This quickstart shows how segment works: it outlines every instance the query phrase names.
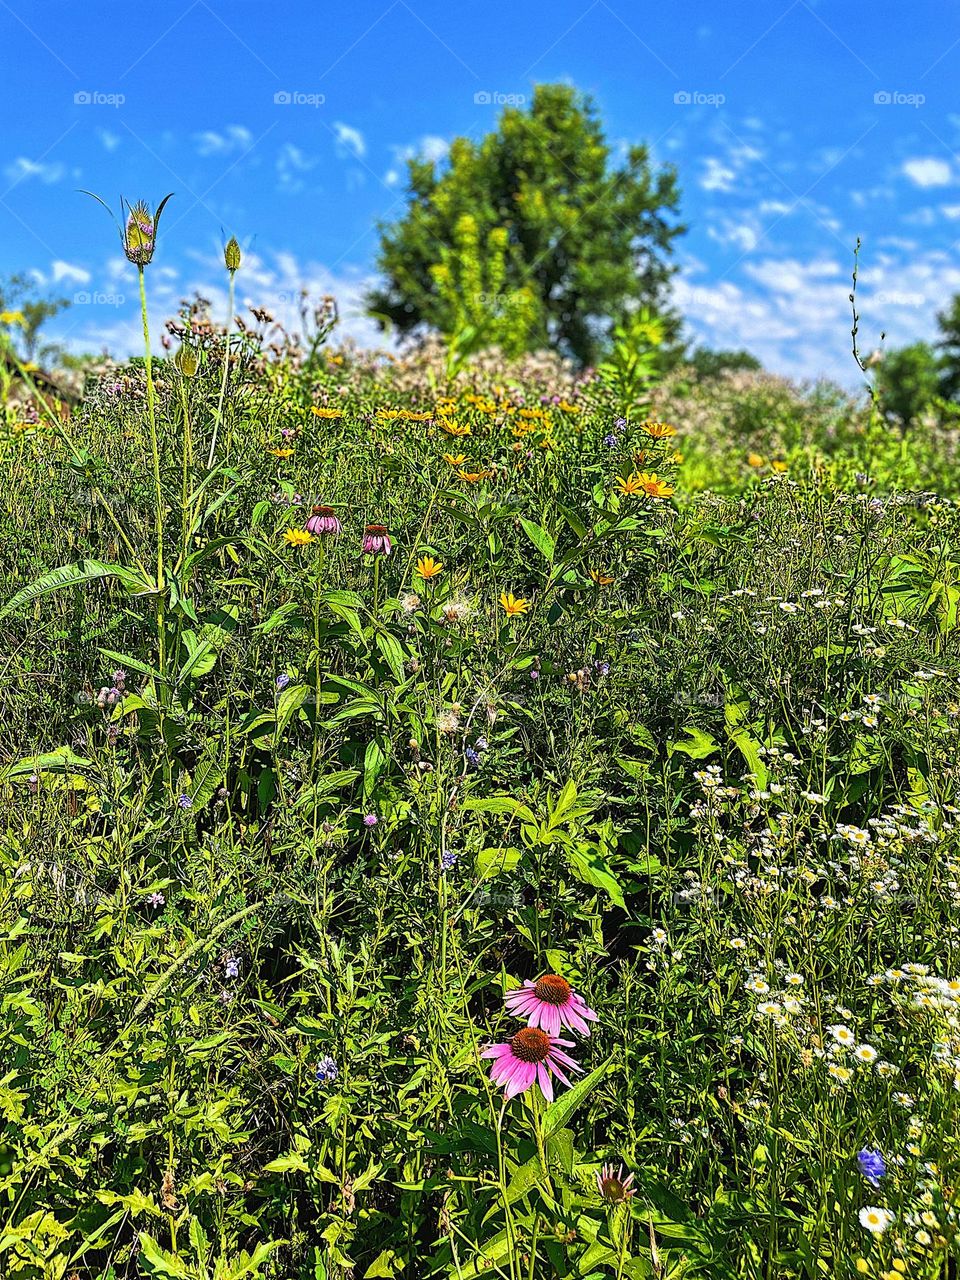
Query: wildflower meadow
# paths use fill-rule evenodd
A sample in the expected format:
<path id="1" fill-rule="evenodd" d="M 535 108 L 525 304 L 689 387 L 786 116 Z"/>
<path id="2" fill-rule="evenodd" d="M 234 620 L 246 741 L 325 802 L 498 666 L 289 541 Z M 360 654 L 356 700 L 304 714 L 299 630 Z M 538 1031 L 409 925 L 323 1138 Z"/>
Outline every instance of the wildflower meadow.
<path id="1" fill-rule="evenodd" d="M 292 335 L 259 308 L 233 316 L 245 261 L 237 240 L 225 246 L 226 317 L 196 300 L 164 323 L 149 304 L 163 205 L 126 204 L 116 213 L 122 247 L 139 284 L 145 344 L 141 359 L 92 365 L 70 412 L 21 365 L 5 379 L 0 553 L 5 677 L 0 685 L 0 1272 L 20 1280 L 417 1278 L 916 1277 L 954 1276 L 960 1202 L 960 857 L 956 801 L 960 466 L 950 424 L 913 431 L 891 425 L 878 401 L 747 371 L 662 376 L 626 341 L 597 367 L 485 348 L 472 359 L 442 342 L 384 356 L 339 341 L 333 301 L 304 302 L 304 329 Z"/>

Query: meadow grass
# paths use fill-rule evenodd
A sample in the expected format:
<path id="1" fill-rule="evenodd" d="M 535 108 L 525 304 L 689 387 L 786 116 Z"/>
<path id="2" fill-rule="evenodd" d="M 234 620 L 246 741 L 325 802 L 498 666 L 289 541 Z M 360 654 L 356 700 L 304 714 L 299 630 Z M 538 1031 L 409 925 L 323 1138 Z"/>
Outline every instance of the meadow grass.
<path id="1" fill-rule="evenodd" d="M 960 863 L 955 802 L 960 544 L 954 451 L 948 432 L 906 436 L 842 394 L 743 373 L 694 387 L 675 379 L 627 414 L 603 385 L 552 360 L 384 360 L 327 344 L 329 308 L 298 346 L 261 313 L 234 330 L 228 363 L 224 333 L 193 306 L 170 325 L 181 355 L 102 372 L 71 417 L 5 405 L 2 563 L 5 651 L 0 697 L 0 1115 L 0 1271 L 23 1279 L 454 1277 L 938 1277 L 953 1274 L 960 1175 Z M 579 1070 L 506 1100 L 482 1052 L 495 1043 L 543 1060 L 508 994 L 550 974 L 555 1009 L 575 990 L 597 1021 L 561 1036 Z"/>

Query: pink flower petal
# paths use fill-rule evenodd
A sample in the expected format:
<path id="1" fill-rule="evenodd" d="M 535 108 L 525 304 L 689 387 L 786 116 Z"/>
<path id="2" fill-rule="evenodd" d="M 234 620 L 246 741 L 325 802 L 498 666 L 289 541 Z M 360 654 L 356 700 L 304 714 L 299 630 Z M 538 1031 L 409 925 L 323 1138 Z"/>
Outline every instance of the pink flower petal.
<path id="1" fill-rule="evenodd" d="M 508 1100 L 529 1089 L 532 1085 L 536 1077 L 536 1064 L 530 1064 L 522 1064 L 523 1070 L 517 1072 L 507 1086 L 505 1092 L 505 1096 Z"/>
<path id="2" fill-rule="evenodd" d="M 538 1067 L 538 1081 L 542 1094 L 547 1102 L 553 1101 L 553 1090 L 549 1072 L 545 1064 L 540 1063 Z"/>

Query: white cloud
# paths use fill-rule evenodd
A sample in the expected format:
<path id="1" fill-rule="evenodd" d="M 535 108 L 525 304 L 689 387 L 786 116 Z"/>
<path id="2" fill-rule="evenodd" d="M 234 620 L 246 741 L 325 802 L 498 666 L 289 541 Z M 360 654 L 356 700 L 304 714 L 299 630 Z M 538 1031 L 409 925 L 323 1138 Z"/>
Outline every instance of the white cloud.
<path id="1" fill-rule="evenodd" d="M 51 184 L 59 180 L 65 171 L 63 165 L 59 163 L 51 163 L 47 164 L 24 157 L 18 157 L 12 164 L 8 165 L 5 171 L 6 176 L 11 182 L 16 183 L 34 177 L 46 184 Z"/>
<path id="2" fill-rule="evenodd" d="M 943 160 L 928 157 L 910 159 L 903 164 L 902 171 L 910 181 L 920 188 L 927 188 L 948 185 L 952 181 L 950 165 Z"/>
<path id="3" fill-rule="evenodd" d="M 413 145 L 394 145 L 390 148 L 395 161 L 382 180 L 389 188 L 402 185 L 406 177 L 406 166 L 408 161 L 415 158 L 429 161 L 436 164 L 444 160 L 449 153 L 450 145 L 448 140 L 438 135 L 424 135 Z"/>
<path id="4" fill-rule="evenodd" d="M 277 154 L 276 171 L 278 179 L 278 189 L 286 194 L 295 195 L 300 193 L 306 188 L 306 182 L 303 176 L 315 167 L 318 162 L 316 158 L 307 156 L 301 149 L 291 143 L 285 143 Z"/>
<path id="5" fill-rule="evenodd" d="M 111 133 L 105 129 L 98 129 L 97 134 L 103 146 L 108 152 L 112 152 L 119 146 L 121 139 L 119 136 Z"/>
<path id="6" fill-rule="evenodd" d="M 54 283 L 59 283 L 65 281 L 72 283 L 85 284 L 91 281 L 91 273 L 85 269 L 62 260 L 55 260 L 52 265 L 52 278 Z"/>
<path id="7" fill-rule="evenodd" d="M 246 127 L 239 125 L 229 125 L 221 133 L 209 130 L 193 135 L 197 154 L 203 157 L 216 156 L 225 156 L 246 151 L 254 142 L 253 135 Z"/>
<path id="8" fill-rule="evenodd" d="M 729 192 L 733 190 L 733 185 L 737 175 L 735 170 L 716 157 L 706 157 L 706 169 L 699 182 L 702 189 L 709 191 Z"/>
<path id="9" fill-rule="evenodd" d="M 361 131 L 341 122 L 334 122 L 334 129 L 337 145 L 338 153 L 343 156 L 351 156 L 361 160 L 366 154 L 366 141 Z"/>

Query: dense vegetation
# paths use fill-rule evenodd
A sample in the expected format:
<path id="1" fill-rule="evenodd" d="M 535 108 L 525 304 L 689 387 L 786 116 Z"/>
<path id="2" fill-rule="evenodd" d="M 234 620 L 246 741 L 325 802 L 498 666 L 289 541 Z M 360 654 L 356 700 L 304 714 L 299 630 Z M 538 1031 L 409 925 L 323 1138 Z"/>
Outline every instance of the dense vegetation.
<path id="1" fill-rule="evenodd" d="M 594 375 L 551 356 L 454 358 L 438 343 L 390 359 L 331 344 L 329 307 L 295 343 L 258 312 L 231 339 L 197 306 L 171 322 L 177 358 L 100 369 L 69 418 L 43 392 L 5 400 L 0 552 L 6 677 L 0 686 L 0 1270 L 21 1280 L 134 1277 L 607 1277 L 943 1276 L 955 1251 L 960 1173 L 960 889 L 956 797 L 960 465 L 949 425 L 911 434 L 829 386 L 803 390 L 757 371 L 679 370 L 661 383 L 624 339 Z M 562 1073 L 507 1100 L 490 1070 L 522 1086 L 548 1042 Z M 127 211 L 127 249 L 149 263 L 154 222 L 139 206 Z M 565 1068 L 548 1033 L 560 1010 L 567 1019 Z M 521 1031 L 532 1008 L 549 1020 Z"/>

